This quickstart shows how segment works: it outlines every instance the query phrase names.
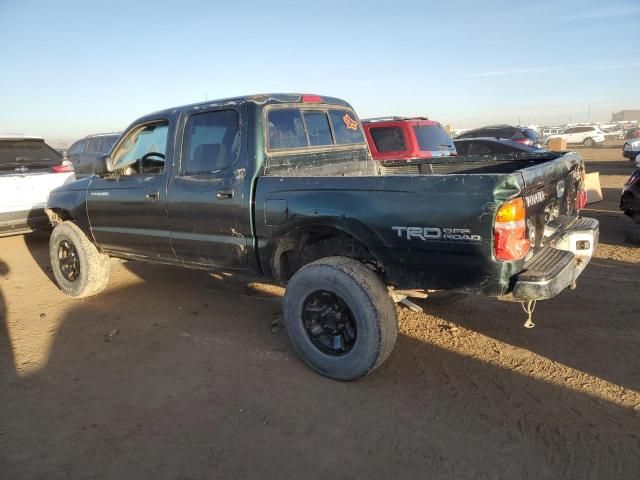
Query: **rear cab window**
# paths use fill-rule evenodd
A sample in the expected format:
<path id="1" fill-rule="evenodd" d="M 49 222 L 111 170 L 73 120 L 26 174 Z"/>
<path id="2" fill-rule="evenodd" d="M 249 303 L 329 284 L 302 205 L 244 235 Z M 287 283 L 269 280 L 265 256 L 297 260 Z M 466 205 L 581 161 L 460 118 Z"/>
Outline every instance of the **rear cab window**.
<path id="1" fill-rule="evenodd" d="M 273 108 L 267 112 L 267 147 L 269 151 L 322 147 L 327 148 L 344 145 L 361 144 L 365 142 L 360 124 L 353 112 L 348 109 L 329 106 L 322 108 L 312 108 L 305 106 L 299 107 Z"/>
<path id="2" fill-rule="evenodd" d="M 412 127 L 420 150 L 432 152 L 454 150 L 453 143 L 449 135 L 441 125 L 437 124 L 430 125 L 416 125 Z"/>

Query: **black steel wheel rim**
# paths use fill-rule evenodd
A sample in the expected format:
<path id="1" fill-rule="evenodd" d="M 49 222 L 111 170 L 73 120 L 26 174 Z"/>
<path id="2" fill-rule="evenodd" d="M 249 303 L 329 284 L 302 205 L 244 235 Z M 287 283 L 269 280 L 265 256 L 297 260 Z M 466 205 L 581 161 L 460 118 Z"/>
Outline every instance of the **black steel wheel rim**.
<path id="1" fill-rule="evenodd" d="M 67 240 L 64 240 L 59 243 L 58 250 L 59 269 L 64 278 L 68 281 L 73 282 L 80 276 L 80 264 L 77 251 L 74 245 Z"/>
<path id="2" fill-rule="evenodd" d="M 352 313 L 345 301 L 333 292 L 318 290 L 310 294 L 305 300 L 302 307 L 302 320 L 304 328 L 312 344 L 322 352 L 334 356 L 341 356 L 351 351 L 355 344 L 357 336 L 357 327 Z"/>

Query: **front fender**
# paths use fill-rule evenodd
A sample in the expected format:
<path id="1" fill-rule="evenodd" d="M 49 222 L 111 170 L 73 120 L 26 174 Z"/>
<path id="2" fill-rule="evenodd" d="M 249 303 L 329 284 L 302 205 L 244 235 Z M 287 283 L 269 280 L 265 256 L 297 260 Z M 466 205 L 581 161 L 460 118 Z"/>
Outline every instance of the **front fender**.
<path id="1" fill-rule="evenodd" d="M 46 208 L 47 213 L 51 220 L 51 212 L 55 213 L 65 219 L 71 220 L 90 238 L 92 239 L 86 205 L 86 199 L 87 191 L 91 178 L 87 178 L 68 183 L 55 189 L 50 193 Z"/>

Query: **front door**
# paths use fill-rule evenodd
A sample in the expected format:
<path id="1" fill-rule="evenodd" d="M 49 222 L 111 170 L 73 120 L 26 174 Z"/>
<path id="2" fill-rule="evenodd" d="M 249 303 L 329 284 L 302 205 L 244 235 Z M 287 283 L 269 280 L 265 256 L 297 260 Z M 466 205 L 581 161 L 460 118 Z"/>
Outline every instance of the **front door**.
<path id="1" fill-rule="evenodd" d="M 178 259 L 185 262 L 199 265 L 229 268 L 247 268 L 247 227 L 250 219 L 244 215 L 245 193 L 245 170 L 239 165 L 244 154 L 240 129 L 240 110 L 230 107 L 203 111 L 198 111 L 185 115 L 181 120 L 183 128 L 179 169 L 169 182 L 168 191 L 168 212 L 171 231 L 171 243 Z"/>
<path id="2" fill-rule="evenodd" d="M 98 244 L 108 252 L 155 258 L 174 258 L 169 236 L 169 227 L 166 211 L 166 186 L 171 167 L 170 162 L 165 162 L 165 158 L 171 158 L 173 146 L 169 140 L 171 131 L 168 120 L 160 119 L 131 128 L 111 156 L 112 174 L 93 177 L 89 189 L 87 199 L 87 209 L 92 232 Z"/>

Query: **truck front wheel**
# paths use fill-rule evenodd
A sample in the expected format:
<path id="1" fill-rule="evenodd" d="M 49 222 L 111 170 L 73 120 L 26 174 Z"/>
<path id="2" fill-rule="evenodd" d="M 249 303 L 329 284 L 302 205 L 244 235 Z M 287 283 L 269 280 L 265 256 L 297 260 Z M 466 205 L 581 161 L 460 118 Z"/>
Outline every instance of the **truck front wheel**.
<path id="1" fill-rule="evenodd" d="M 322 375 L 338 380 L 353 380 L 368 374 L 384 362 L 391 353 L 397 337 L 397 319 L 396 308 L 384 284 L 376 274 L 359 261 L 344 257 L 328 257 L 316 261 L 301 268 L 288 283 L 284 299 L 284 322 L 290 338 L 297 352 L 310 367 Z"/>
<path id="2" fill-rule="evenodd" d="M 55 226 L 50 238 L 49 250 L 51 266 L 54 276 L 62 292 L 71 297 L 87 297 L 99 293 L 105 289 L 108 282 L 110 270 L 109 257 L 99 251 L 96 247 L 86 236 L 79 227 L 68 220 Z"/>

